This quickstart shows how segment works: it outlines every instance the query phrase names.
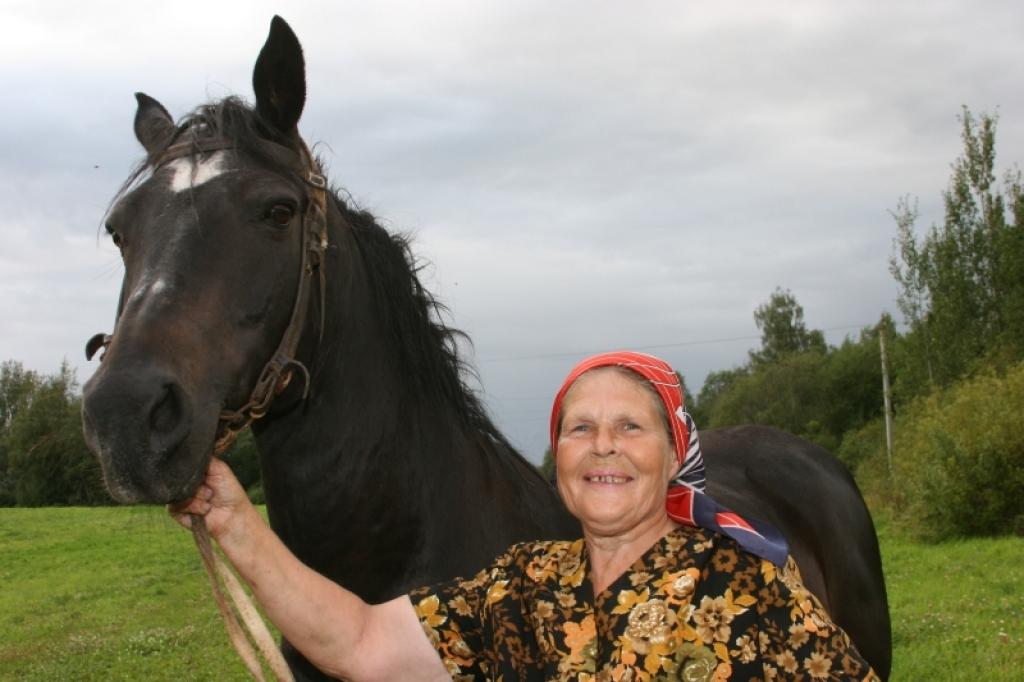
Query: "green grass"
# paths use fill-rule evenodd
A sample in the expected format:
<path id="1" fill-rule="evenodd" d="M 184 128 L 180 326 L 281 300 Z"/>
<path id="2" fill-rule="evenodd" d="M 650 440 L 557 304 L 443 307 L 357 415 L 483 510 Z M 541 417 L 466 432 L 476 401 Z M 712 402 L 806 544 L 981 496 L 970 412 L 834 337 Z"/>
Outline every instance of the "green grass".
<path id="1" fill-rule="evenodd" d="M 190 535 L 171 522 L 161 508 L 0 509 L 0 680 L 244 680 L 249 679 L 227 640 Z M 894 631 L 894 680 L 1024 680 L 1024 538 L 977 539 L 926 545 L 906 538 L 882 517 L 879 524 Z"/>
<path id="2" fill-rule="evenodd" d="M 909 539 L 894 529 L 880 514 L 877 519 L 893 627 L 894 653 L 893 680 L 967 680 L 1018 681 L 1024 679 L 1024 540 L 1019 537 L 980 538 L 925 544 Z"/>
<path id="3" fill-rule="evenodd" d="M 0 509 L 0 680 L 244 680 L 249 679 L 227 639 L 190 534 L 173 523 L 161 508 L 114 508 Z"/>

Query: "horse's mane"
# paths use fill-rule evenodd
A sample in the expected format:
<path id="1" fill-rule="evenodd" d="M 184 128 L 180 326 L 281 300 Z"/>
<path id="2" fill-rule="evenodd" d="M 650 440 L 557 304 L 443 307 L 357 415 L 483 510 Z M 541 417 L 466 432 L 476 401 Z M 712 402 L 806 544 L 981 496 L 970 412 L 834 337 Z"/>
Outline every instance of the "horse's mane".
<path id="1" fill-rule="evenodd" d="M 449 310 L 420 282 L 418 275 L 425 265 L 412 254 L 410 236 L 390 232 L 383 228 L 369 212 L 352 208 L 335 190 L 334 195 L 340 209 L 352 228 L 366 263 L 373 294 L 378 303 L 377 312 L 384 317 L 383 327 L 392 331 L 386 340 L 403 363 L 401 369 L 406 379 L 419 395 L 453 406 L 464 423 L 482 432 L 491 441 L 513 449 L 491 420 L 475 391 L 467 383 L 465 378 L 477 379 L 476 371 L 461 358 L 458 346 L 460 340 L 471 343 L 467 335 L 443 321 Z"/>
<path id="2" fill-rule="evenodd" d="M 459 356 L 458 341 L 470 341 L 463 332 L 446 324 L 443 319 L 449 310 L 421 284 L 418 276 L 423 266 L 412 253 L 409 236 L 390 232 L 381 226 L 372 214 L 355 206 L 347 194 L 332 185 L 331 194 L 340 212 L 351 227 L 366 261 L 372 291 L 379 303 L 376 310 L 385 317 L 383 328 L 393 330 L 387 342 L 402 365 L 400 369 L 411 386 L 425 399 L 450 405 L 461 421 L 481 436 L 481 443 L 488 447 L 503 447 L 521 457 L 493 423 L 479 397 L 466 381 L 477 378 L 475 370 Z M 261 141 L 270 140 L 288 146 L 294 144 L 274 133 L 273 128 L 261 120 L 257 111 L 240 98 L 230 96 L 217 101 L 201 105 L 178 121 L 176 134 L 169 139 L 167 146 L 189 140 L 198 154 L 201 150 L 203 140 L 210 137 L 220 138 L 272 165 L 276 165 L 274 160 L 261 152 Z M 160 149 L 153 151 L 136 167 L 117 193 L 111 206 L 151 170 L 164 151 Z"/>

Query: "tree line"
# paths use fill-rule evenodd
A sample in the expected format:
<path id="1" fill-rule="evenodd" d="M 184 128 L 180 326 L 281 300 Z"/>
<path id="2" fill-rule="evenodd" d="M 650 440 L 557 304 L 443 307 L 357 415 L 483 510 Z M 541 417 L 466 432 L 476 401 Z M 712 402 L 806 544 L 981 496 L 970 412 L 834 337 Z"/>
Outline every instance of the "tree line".
<path id="1" fill-rule="evenodd" d="M 754 313 L 762 344 L 743 366 L 710 374 L 690 410 L 704 428 L 746 423 L 771 424 L 814 441 L 836 453 L 856 475 L 862 489 L 873 503 L 889 505 L 917 532 L 932 537 L 1024 531 L 1024 375 L 1024 183 L 1018 166 L 998 178 L 995 162 L 997 115 L 984 113 L 976 116 L 965 107 L 960 115 L 962 152 L 952 164 L 949 184 L 942 193 L 944 219 L 922 230 L 915 198 L 904 196 L 892 211 L 896 232 L 888 266 L 899 288 L 897 305 L 906 329 L 900 333 L 889 315 L 834 348 L 827 345 L 821 332 L 806 327 L 802 308 L 789 290 L 778 288 Z M 891 465 L 885 445 L 879 334 L 887 338 L 895 420 L 895 444 Z"/>
<path id="2" fill-rule="evenodd" d="M 47 376 L 26 369 L 18 362 L 10 360 L 0 365 L 0 506 L 94 505 L 107 503 L 109 498 L 102 486 L 98 464 L 86 447 L 82 435 L 78 387 L 73 370 L 65 361 L 58 372 Z"/>
<path id="3" fill-rule="evenodd" d="M 46 375 L 27 369 L 18 361 L 9 360 L 0 364 L 0 506 L 89 506 L 113 504 L 104 486 L 98 461 L 85 444 L 82 430 L 81 395 L 74 371 L 65 360 L 56 374 Z M 246 431 L 227 455 L 239 479 L 255 501 L 263 501 L 256 447 L 250 433 Z"/>
<path id="4" fill-rule="evenodd" d="M 1024 413 L 1024 401 L 1014 389 L 1024 378 L 1024 187 L 1019 167 L 996 176 L 996 114 L 974 114 L 965 107 L 959 116 L 962 151 L 952 164 L 949 184 L 942 194 L 944 219 L 922 229 L 916 199 L 905 195 L 892 210 L 895 232 L 889 266 L 900 291 L 896 303 L 903 322 L 902 332 L 889 314 L 833 347 L 827 344 L 822 331 L 808 327 L 802 307 L 791 290 L 778 286 L 753 313 L 762 340 L 743 365 L 710 373 L 696 397 L 687 395 L 688 406 L 701 428 L 751 423 L 772 425 L 811 440 L 836 453 L 856 475 L 871 503 L 890 505 L 916 519 L 922 529 L 936 536 L 982 532 L 1003 518 L 1002 528 L 1024 529 L 1024 421 L 1013 415 Z M 107 504 L 95 458 L 87 450 L 81 435 L 79 389 L 66 362 L 56 374 L 44 377 L 11 360 L 0 365 L 0 505 Z M 888 339 L 896 435 L 894 465 L 889 465 L 883 430 L 880 333 Z M 234 466 L 255 497 L 260 497 L 258 464 L 252 437 L 243 436 L 230 457 Z M 971 514 L 973 527 L 921 502 L 927 498 L 984 501 L 985 515 Z M 551 470 L 550 456 L 542 467 Z"/>

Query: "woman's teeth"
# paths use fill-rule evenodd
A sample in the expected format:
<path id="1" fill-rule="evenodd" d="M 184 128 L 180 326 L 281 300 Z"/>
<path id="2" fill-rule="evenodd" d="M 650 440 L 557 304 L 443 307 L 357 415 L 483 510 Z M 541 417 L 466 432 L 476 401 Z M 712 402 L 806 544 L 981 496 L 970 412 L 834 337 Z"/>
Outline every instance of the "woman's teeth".
<path id="1" fill-rule="evenodd" d="M 627 482 L 628 478 L 624 477 L 609 475 L 603 475 L 599 476 L 589 476 L 588 480 L 592 482 L 605 483 L 623 483 Z"/>

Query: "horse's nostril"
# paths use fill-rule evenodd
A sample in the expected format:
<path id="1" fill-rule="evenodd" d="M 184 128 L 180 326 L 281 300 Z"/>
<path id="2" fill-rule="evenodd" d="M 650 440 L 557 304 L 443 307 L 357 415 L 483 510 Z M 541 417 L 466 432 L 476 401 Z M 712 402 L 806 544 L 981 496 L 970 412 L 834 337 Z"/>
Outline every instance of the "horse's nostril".
<path id="1" fill-rule="evenodd" d="M 160 434 L 167 434 L 175 430 L 180 424 L 182 417 L 182 405 L 174 386 L 170 384 L 165 387 L 163 395 L 153 408 L 150 415 L 150 426 L 153 432 Z"/>
<path id="2" fill-rule="evenodd" d="M 148 417 L 151 451 L 162 459 L 173 456 L 188 435 L 191 428 L 191 413 L 187 397 L 179 384 L 170 382 L 163 385 L 162 391 L 153 404 Z"/>

